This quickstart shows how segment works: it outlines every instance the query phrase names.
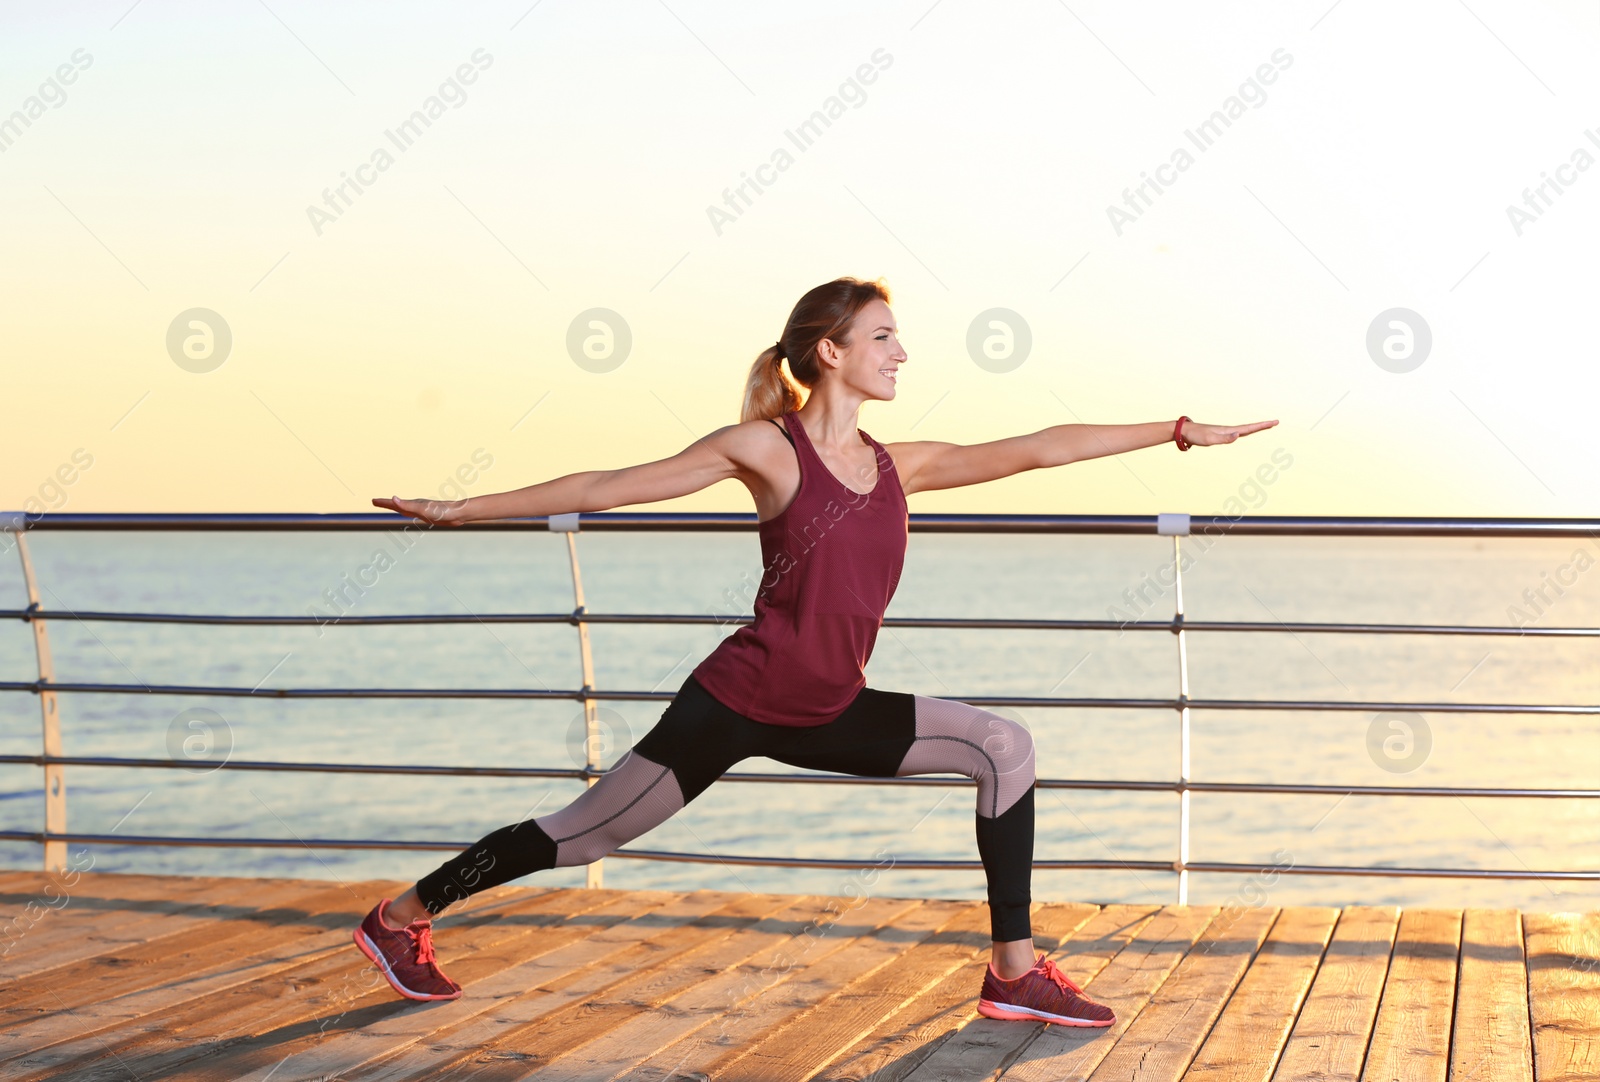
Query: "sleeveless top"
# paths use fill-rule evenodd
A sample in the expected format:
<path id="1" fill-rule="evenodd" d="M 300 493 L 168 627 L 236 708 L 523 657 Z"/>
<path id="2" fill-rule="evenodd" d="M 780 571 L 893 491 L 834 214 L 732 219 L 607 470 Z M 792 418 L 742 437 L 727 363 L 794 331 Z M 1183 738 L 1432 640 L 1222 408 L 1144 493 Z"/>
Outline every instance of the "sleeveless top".
<path id="1" fill-rule="evenodd" d="M 691 673 L 716 700 L 753 721 L 782 726 L 817 726 L 836 719 L 866 684 L 864 669 L 902 570 L 908 534 L 907 501 L 891 456 L 882 445 L 864 432 L 856 431 L 876 452 L 879 473 L 871 493 L 858 493 L 838 480 L 821 460 L 796 415 L 790 411 L 781 420 L 798 456 L 801 477 L 799 489 L 787 509 L 758 525 L 764 569 L 753 604 L 754 620 L 724 639 Z"/>

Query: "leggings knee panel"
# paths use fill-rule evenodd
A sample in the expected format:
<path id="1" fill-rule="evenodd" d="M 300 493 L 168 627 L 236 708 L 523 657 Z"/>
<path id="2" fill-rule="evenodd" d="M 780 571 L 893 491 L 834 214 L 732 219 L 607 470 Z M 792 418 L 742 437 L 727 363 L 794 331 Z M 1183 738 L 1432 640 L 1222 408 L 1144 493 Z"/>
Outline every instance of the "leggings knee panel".
<path id="1" fill-rule="evenodd" d="M 1031 735 L 1023 726 L 999 715 L 961 702 L 915 695 L 915 739 L 898 772 L 898 776 L 956 771 L 978 782 L 978 815 L 995 819 L 1013 806 L 1024 792 L 1030 791 L 1035 781 L 1035 752 Z"/>

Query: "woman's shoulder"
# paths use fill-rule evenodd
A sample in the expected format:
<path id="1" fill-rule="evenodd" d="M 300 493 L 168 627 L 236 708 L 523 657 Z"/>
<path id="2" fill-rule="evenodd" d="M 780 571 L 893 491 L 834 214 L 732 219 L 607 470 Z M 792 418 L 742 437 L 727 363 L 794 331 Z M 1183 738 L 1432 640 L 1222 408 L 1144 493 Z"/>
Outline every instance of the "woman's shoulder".
<path id="1" fill-rule="evenodd" d="M 742 477 L 776 477 L 795 459 L 793 437 L 781 418 L 756 418 L 723 426 L 703 438 L 704 443 L 713 451 L 738 467 Z"/>
<path id="2" fill-rule="evenodd" d="M 753 418 L 724 426 L 710 433 L 705 439 L 725 446 L 752 449 L 769 446 L 771 438 L 780 433 L 787 432 L 787 428 L 782 418 Z"/>

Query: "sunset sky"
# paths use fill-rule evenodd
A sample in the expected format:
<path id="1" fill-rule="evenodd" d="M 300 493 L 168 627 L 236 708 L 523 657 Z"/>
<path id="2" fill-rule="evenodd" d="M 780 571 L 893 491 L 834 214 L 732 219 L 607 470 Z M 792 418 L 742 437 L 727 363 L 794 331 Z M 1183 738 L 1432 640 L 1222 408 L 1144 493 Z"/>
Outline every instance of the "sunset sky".
<path id="1" fill-rule="evenodd" d="M 879 440 L 983 441 L 1064 423 L 1281 421 L 1236 445 L 1180 453 L 1171 445 L 911 499 L 914 512 L 1215 513 L 1278 448 L 1293 457 L 1254 514 L 1589 516 L 1595 514 L 1594 258 L 1600 194 L 1595 8 L 1582 4 L 1291 4 L 1173 5 L 1169 16 L 1115 3 L 739 5 L 688 0 L 623 4 L 212 4 L 119 1 L 8 9 L 0 49 L 0 186 L 5 212 L 0 508 L 81 511 L 365 511 L 372 496 L 428 496 L 475 454 L 492 458 L 473 493 L 665 457 L 736 417 L 744 373 L 807 288 L 842 274 L 887 280 L 908 355 L 894 402 L 864 405 L 859 425 Z M 575 318 L 595 308 L 617 314 L 632 345 L 609 372 L 580 367 L 567 345 Z M 1027 333 L 1028 354 L 981 363 L 967 344 L 975 320 L 996 308 Z M 648 510 L 753 510 L 733 481 Z"/>

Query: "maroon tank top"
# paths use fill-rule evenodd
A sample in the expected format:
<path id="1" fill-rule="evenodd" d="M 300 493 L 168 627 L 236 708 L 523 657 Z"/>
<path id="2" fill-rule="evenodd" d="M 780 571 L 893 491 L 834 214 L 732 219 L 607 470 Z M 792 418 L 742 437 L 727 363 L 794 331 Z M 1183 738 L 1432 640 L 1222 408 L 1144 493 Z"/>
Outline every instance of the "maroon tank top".
<path id="1" fill-rule="evenodd" d="M 860 493 L 840 482 L 821 460 L 794 412 L 780 418 L 792 438 L 801 474 L 799 490 L 786 510 L 758 525 L 764 570 L 753 605 L 754 620 L 723 640 L 691 673 L 720 702 L 751 720 L 782 726 L 816 726 L 836 719 L 866 684 L 864 672 L 884 613 L 899 582 L 906 548 L 909 521 L 905 496 L 891 456 L 880 443 L 857 430 L 876 453 L 879 475 L 870 493 Z"/>

